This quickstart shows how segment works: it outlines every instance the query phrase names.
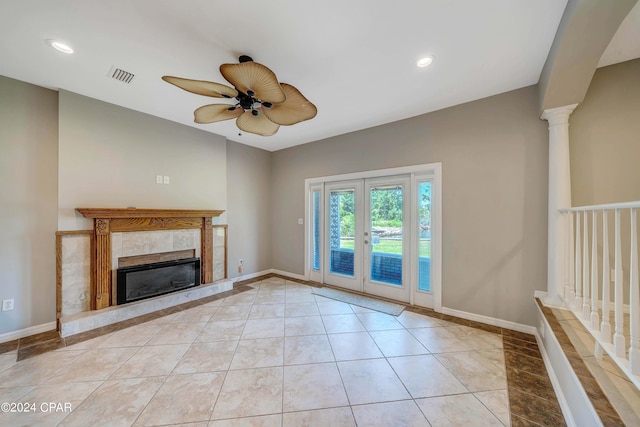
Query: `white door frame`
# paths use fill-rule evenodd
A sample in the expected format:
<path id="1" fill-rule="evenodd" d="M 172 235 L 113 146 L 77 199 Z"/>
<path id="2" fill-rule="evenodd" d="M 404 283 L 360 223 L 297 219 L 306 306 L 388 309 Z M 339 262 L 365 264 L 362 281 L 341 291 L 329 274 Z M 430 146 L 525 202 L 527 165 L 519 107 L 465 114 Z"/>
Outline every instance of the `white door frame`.
<path id="1" fill-rule="evenodd" d="M 410 174 L 412 183 L 411 187 L 412 195 L 411 217 L 415 218 L 416 207 L 415 202 L 415 188 L 420 180 L 428 179 L 432 181 L 431 196 L 432 201 L 431 222 L 431 294 L 434 311 L 441 311 L 442 303 L 442 162 L 433 163 L 344 174 L 305 179 L 305 212 L 304 271 L 305 280 L 311 280 L 312 253 L 309 249 L 313 225 L 310 193 L 312 186 L 318 186 L 323 189 L 325 182 L 372 178 L 396 175 Z M 417 293 L 417 263 L 413 261 L 410 275 L 412 288 L 410 304 L 420 304 L 423 299 Z M 412 239 L 416 239 L 411 245 L 417 245 L 417 221 L 411 219 L 411 231 Z M 322 272 L 318 275 L 314 275 L 320 282 L 325 280 Z M 321 253 L 324 257 L 325 248 L 321 246 Z M 321 200 L 324 200 L 324 191 L 321 191 Z M 322 225 L 325 218 L 321 218 Z M 322 266 L 325 259 L 321 259 Z"/>
<path id="2" fill-rule="evenodd" d="M 308 259 L 310 262 L 305 271 L 305 279 L 321 283 L 323 283 L 323 273 L 324 269 L 322 265 L 324 258 L 323 254 L 324 249 L 323 244 L 325 240 L 322 236 L 324 231 L 324 210 L 323 183 L 316 183 L 308 185 L 308 190 L 305 194 L 305 204 L 308 214 L 306 223 L 309 224 L 305 228 L 305 242 L 308 242 L 305 248 L 305 260 Z M 313 269 L 313 251 L 309 250 L 313 237 L 314 219 L 313 199 L 310 196 L 315 191 L 319 191 L 319 217 L 318 221 L 319 231 L 319 246 L 318 250 L 320 261 L 319 270 Z M 306 252 L 310 252 L 307 259 Z"/>
<path id="3" fill-rule="evenodd" d="M 419 243 L 419 232 L 418 201 L 417 195 L 420 183 L 427 182 L 431 182 L 431 272 L 431 292 L 427 293 L 418 289 L 418 266 L 411 269 L 411 283 L 416 284 L 412 289 L 412 303 L 420 306 L 433 308 L 439 312 L 442 306 L 441 301 L 442 288 L 441 283 L 442 243 L 442 216 L 441 175 L 440 171 L 434 173 L 430 172 L 416 173 L 412 175 L 412 183 L 411 187 L 413 194 L 411 200 L 411 211 L 413 215 L 411 226 L 411 246 L 417 250 Z"/>

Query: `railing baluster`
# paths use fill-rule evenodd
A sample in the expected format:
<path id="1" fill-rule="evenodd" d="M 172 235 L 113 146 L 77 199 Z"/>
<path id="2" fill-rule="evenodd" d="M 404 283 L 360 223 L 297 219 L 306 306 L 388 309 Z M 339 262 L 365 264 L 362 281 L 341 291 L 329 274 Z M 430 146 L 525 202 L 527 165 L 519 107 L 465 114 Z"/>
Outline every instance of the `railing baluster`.
<path id="1" fill-rule="evenodd" d="M 590 313 L 591 329 L 598 330 L 599 326 L 598 301 L 598 270 L 597 247 L 597 210 L 592 210 L 592 235 L 591 258 L 591 311 Z"/>
<path id="2" fill-rule="evenodd" d="M 575 215 L 576 222 L 575 235 L 576 241 L 575 258 L 575 282 L 576 296 L 574 306 L 576 311 L 580 310 L 582 306 L 582 278 L 581 274 L 582 270 L 581 261 L 581 227 L 580 212 L 576 212 Z"/>
<path id="3" fill-rule="evenodd" d="M 574 223 L 573 219 L 574 215 L 573 212 L 568 212 L 568 218 L 569 224 L 568 228 L 569 232 L 569 240 L 568 244 L 569 248 L 569 262 L 568 266 L 569 270 L 569 287 L 570 291 L 569 298 L 569 304 L 575 307 L 575 299 L 576 295 L 575 284 L 575 250 L 574 243 L 575 245 L 574 230 Z"/>
<path id="4" fill-rule="evenodd" d="M 636 375 L 640 375 L 640 291 L 640 284 L 638 274 L 638 253 L 636 208 L 630 208 L 631 222 L 631 234 L 630 287 L 630 337 L 629 368 L 632 374 Z"/>
<path id="5" fill-rule="evenodd" d="M 565 301 L 568 301 L 570 296 L 570 269 L 571 271 L 570 262 L 570 249 L 571 244 L 570 229 L 570 213 L 564 213 L 565 228 L 565 232 L 564 257 L 564 297 Z"/>
<path id="6" fill-rule="evenodd" d="M 609 262 L 608 219 L 607 210 L 603 210 L 603 264 L 602 287 L 602 307 L 601 336 L 604 343 L 611 343 L 611 326 L 609 320 L 610 283 Z"/>
<path id="7" fill-rule="evenodd" d="M 566 263 L 563 279 L 565 304 L 595 338 L 594 356 L 599 359 L 606 353 L 636 387 L 640 389 L 640 232 L 638 221 L 640 201 L 622 203 L 587 206 L 564 209 L 560 212 L 568 215 L 565 220 L 567 230 L 564 236 L 567 245 L 561 257 Z M 630 210 L 630 247 L 626 243 L 627 224 L 622 222 L 622 217 L 626 220 L 625 210 Z M 628 277 L 623 269 L 623 256 L 626 263 L 630 254 Z M 597 249 L 601 241 L 602 250 Z"/>
<path id="8" fill-rule="evenodd" d="M 620 223 L 620 209 L 616 207 L 615 212 L 615 273 L 614 308 L 615 322 L 614 345 L 614 352 L 617 357 L 625 357 L 626 355 L 625 347 L 624 328 L 623 303 L 623 282 L 622 271 L 621 248 Z"/>
<path id="9" fill-rule="evenodd" d="M 590 317 L 590 300 L 589 285 L 590 287 L 589 278 L 589 251 L 588 244 L 589 246 L 588 225 L 588 212 L 584 210 L 583 215 L 583 262 L 582 260 L 583 270 L 582 277 L 583 295 L 582 318 L 586 321 L 588 321 Z"/>

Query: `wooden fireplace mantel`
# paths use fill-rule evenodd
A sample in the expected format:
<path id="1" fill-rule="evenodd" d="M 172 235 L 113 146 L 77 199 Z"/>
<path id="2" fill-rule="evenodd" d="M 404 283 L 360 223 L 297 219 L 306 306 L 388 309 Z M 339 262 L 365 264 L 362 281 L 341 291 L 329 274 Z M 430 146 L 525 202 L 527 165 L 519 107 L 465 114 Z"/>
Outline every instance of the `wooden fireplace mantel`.
<path id="1" fill-rule="evenodd" d="M 210 217 L 219 217 L 225 210 L 188 210 L 166 209 L 150 209 L 128 208 L 75 208 L 86 218 L 174 218 L 181 217 L 185 218 Z"/>
<path id="2" fill-rule="evenodd" d="M 201 229 L 201 280 L 202 284 L 213 282 L 213 255 L 212 251 L 213 235 L 212 218 L 221 216 L 224 210 L 188 210 L 166 209 L 112 208 L 75 208 L 83 217 L 94 219 L 95 251 L 91 254 L 95 261 L 95 292 L 92 288 L 91 309 L 101 309 L 111 305 L 112 272 L 111 257 L 111 232 L 151 231 L 160 230 L 192 229 L 197 228 Z"/>

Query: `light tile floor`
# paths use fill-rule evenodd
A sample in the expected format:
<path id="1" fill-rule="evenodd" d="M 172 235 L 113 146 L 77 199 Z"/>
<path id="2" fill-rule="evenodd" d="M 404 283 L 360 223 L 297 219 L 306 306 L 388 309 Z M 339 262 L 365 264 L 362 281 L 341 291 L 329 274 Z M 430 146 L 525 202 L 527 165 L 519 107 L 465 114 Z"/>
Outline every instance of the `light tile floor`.
<path id="1" fill-rule="evenodd" d="M 217 427 L 226 426 L 496 426 L 509 425 L 509 408 L 502 336 L 406 311 L 395 317 L 311 294 L 311 287 L 277 277 L 251 284 L 251 290 L 18 362 L 14 352 L 0 355 L 0 402 L 36 403 L 35 413 L 0 413 L 0 426 L 119 426 L 180 425 Z M 49 402 L 71 405 L 71 412 L 59 407 L 50 410 Z"/>

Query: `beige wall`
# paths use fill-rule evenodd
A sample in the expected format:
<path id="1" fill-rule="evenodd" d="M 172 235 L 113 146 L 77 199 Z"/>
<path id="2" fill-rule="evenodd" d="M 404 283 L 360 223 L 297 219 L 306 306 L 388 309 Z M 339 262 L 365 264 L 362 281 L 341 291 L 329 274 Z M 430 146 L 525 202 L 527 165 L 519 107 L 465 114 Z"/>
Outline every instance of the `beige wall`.
<path id="1" fill-rule="evenodd" d="M 599 61 L 608 45 L 623 21 L 632 9 L 638 0 L 618 0 L 614 1 L 592 0 L 568 0 L 552 46 L 540 76 L 539 83 L 540 102 L 539 111 L 579 103 L 583 101 Z"/>
<path id="2" fill-rule="evenodd" d="M 15 299 L 15 310 L 0 312 L 0 335 L 20 329 L 55 321 L 55 233 L 57 225 L 57 143 L 58 125 L 57 121 L 58 97 L 56 92 L 0 76 L 0 178 L 2 185 L 0 192 L 0 299 Z"/>
<path id="3" fill-rule="evenodd" d="M 546 123 L 538 119 L 537 87 L 533 86 L 401 121 L 283 150 L 273 153 L 272 174 L 272 230 L 271 234 L 272 262 L 274 268 L 303 275 L 304 230 L 296 219 L 304 216 L 304 182 L 305 178 L 442 161 L 443 184 L 443 306 L 450 308 L 525 324 L 533 325 L 535 318 L 533 291 L 546 289 L 548 135 Z"/>
<path id="4" fill-rule="evenodd" d="M 227 142 L 227 160 L 228 228 L 229 237 L 228 256 L 229 277 L 239 277 L 238 264 L 241 258 L 244 263 L 244 274 L 264 271 L 271 268 L 270 234 L 271 222 L 270 207 L 271 153 L 266 151 L 230 141 Z"/>
<path id="5" fill-rule="evenodd" d="M 579 206 L 636 201 L 640 200 L 640 58 L 622 63 L 598 69 L 595 74 L 585 98 L 570 117 L 570 134 L 572 201 L 573 206 Z M 624 288 L 628 289 L 630 258 L 630 219 L 628 210 L 622 210 L 620 222 L 623 278 Z M 610 263 L 613 266 L 614 244 L 614 215 L 609 213 L 608 220 Z M 601 215 L 598 220 L 598 253 L 602 252 Z M 627 289 L 624 293 L 624 302 L 628 303 L 629 294 Z M 612 301 L 614 289 L 610 287 Z M 599 271 L 603 271 L 600 262 Z"/>
<path id="6" fill-rule="evenodd" d="M 78 207 L 122 207 L 196 209 L 227 209 L 226 196 L 226 139 L 220 136 L 61 90 L 59 112 L 59 230 L 92 229 L 92 223 L 74 211 Z M 156 175 L 170 176 L 170 185 L 155 184 Z M 227 217 L 221 217 L 220 222 L 224 223 Z"/>
<path id="7" fill-rule="evenodd" d="M 579 206 L 640 200 L 640 58 L 622 63 L 598 69 L 583 102 L 578 106 L 570 118 L 570 140 L 571 160 L 572 206 Z"/>

